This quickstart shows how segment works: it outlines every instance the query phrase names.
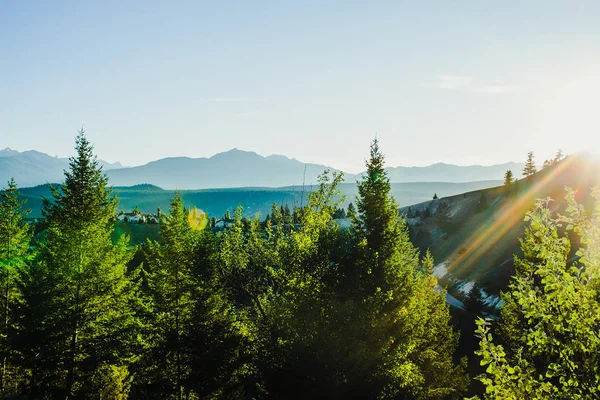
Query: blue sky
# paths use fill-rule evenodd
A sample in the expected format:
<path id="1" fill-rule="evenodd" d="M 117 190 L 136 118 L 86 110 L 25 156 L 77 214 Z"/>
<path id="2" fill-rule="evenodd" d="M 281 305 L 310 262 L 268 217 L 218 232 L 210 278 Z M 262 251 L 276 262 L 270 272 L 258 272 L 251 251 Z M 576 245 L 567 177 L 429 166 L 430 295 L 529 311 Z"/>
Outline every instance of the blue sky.
<path id="1" fill-rule="evenodd" d="M 534 150 L 540 162 L 560 148 L 568 153 L 600 146 L 600 1 L 413 1 L 366 2 L 318 1 L 161 2 L 147 1 L 0 1 L 0 146 L 20 150 L 35 149 L 59 156 L 70 155 L 77 128 L 84 125 L 101 158 L 134 166 L 167 156 L 203 157 L 235 147 L 265 155 L 282 154 L 308 162 L 319 162 L 352 172 L 360 171 L 371 139 L 377 134 L 390 165 L 425 165 L 433 163 L 484 164 L 523 160 L 528 150 Z"/>

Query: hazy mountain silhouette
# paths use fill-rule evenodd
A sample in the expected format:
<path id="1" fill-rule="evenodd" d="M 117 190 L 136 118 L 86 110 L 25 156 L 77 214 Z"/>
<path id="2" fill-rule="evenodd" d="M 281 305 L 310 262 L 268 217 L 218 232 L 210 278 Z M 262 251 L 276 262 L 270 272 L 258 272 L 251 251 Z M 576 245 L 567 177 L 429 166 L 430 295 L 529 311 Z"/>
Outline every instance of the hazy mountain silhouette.
<path id="1" fill-rule="evenodd" d="M 508 162 L 508 163 L 499 164 L 488 166 L 475 165 L 469 166 L 461 166 L 442 163 L 438 163 L 424 167 L 391 167 L 386 169 L 392 182 L 467 182 L 502 179 L 507 170 L 511 170 L 515 177 L 519 178 L 524 167 L 523 163 Z"/>
<path id="2" fill-rule="evenodd" d="M 312 185 L 317 184 L 317 177 L 329 167 L 323 165 L 306 163 L 280 155 L 272 155 L 264 157 L 254 152 L 233 149 L 207 158 L 176 157 L 160 159 L 141 166 L 123 168 L 120 163 L 108 163 L 101 161 L 110 179 L 110 184 L 117 186 L 131 186 L 141 184 L 152 184 L 165 189 L 196 189 L 250 187 L 274 187 Z M 433 182 L 445 182 L 458 183 L 497 180 L 501 180 L 508 168 L 518 177 L 523 167 L 523 163 L 508 163 L 489 166 L 461 166 L 440 163 L 424 167 L 391 167 L 387 168 L 392 183 Z M 54 157 L 34 150 L 19 152 L 8 148 L 0 151 L 0 188 L 11 176 L 15 178 L 20 187 L 34 186 L 48 182 L 60 182 L 64 179 L 63 170 L 68 168 L 68 159 Z M 345 173 L 346 182 L 355 182 L 361 175 Z"/>
<path id="3" fill-rule="evenodd" d="M 112 170 L 108 172 L 112 184 L 118 186 L 130 186 L 142 183 L 148 183 L 167 189 L 193 189 L 247 187 L 277 187 L 293 185 L 316 184 L 318 175 L 329 167 L 317 164 L 307 164 L 281 155 L 261 156 L 256 153 L 234 149 L 229 151 L 217 154 L 209 158 L 192 158 L 182 157 L 162 159 L 137 167 Z M 459 166 L 440 163 L 425 167 L 393 167 L 387 168 L 392 183 L 425 182 L 452 182 L 459 183 L 502 179 L 507 169 L 511 169 L 517 177 L 524 165 L 516 162 L 489 166 Z M 359 175 L 345 173 L 346 182 L 355 182 Z M 304 169 L 306 165 L 306 175 L 304 179 Z M 330 167 L 331 171 L 338 171 Z"/>
<path id="4" fill-rule="evenodd" d="M 63 158 L 53 157 L 47 154 L 32 150 L 21 152 L 7 148 L 0 150 L 0 187 L 4 187 L 10 178 L 14 178 L 20 187 L 34 186 L 48 182 L 62 182 L 64 178 L 64 170 L 68 168 L 68 158 Z M 109 170 L 112 168 L 122 168 L 121 163 L 109 163 L 99 160 L 100 164 L 104 166 L 105 170 Z"/>
<path id="5" fill-rule="evenodd" d="M 160 159 L 141 166 L 136 167 L 112 170 L 108 172 L 111 184 L 118 186 L 130 186 L 142 183 L 148 183 L 167 189 L 193 189 L 216 188 L 249 187 L 275 187 L 293 185 L 302 185 L 304 177 L 304 170 L 306 166 L 305 184 L 316 184 L 318 175 L 328 168 L 322 165 L 314 164 L 305 164 L 297 160 L 278 155 L 264 157 L 252 152 L 233 149 L 227 152 L 219 153 L 209 158 L 193 158 L 181 157 Z"/>

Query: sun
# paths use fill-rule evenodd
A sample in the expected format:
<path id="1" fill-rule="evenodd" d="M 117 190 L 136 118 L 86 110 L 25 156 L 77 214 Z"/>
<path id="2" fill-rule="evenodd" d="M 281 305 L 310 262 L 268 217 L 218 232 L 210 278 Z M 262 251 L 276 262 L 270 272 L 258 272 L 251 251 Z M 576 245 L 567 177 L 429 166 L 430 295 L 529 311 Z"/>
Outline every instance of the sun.
<path id="1" fill-rule="evenodd" d="M 551 82 L 545 84 L 539 99 L 539 129 L 540 137 L 549 145 L 554 144 L 554 147 L 561 147 L 576 151 L 585 151 L 600 156 L 600 112 L 598 112 L 598 104 L 600 104 L 600 75 L 598 76 L 576 76 L 565 81 Z"/>

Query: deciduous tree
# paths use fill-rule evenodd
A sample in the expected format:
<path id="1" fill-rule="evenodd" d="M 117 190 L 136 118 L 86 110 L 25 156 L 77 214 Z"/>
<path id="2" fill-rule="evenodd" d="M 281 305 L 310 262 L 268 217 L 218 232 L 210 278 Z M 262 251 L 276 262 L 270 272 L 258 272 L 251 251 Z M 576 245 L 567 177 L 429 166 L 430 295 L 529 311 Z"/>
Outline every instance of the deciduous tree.
<path id="1" fill-rule="evenodd" d="M 515 258 L 517 269 L 507 292 L 503 294 L 502 322 L 498 333 L 502 344 L 496 344 L 490 331 L 491 321 L 478 320 L 478 334 L 481 340 L 479 354 L 483 359 L 482 364 L 487 366 L 486 373 L 479 377 L 486 387 L 486 398 L 521 399 L 525 398 L 570 399 L 597 398 L 600 394 L 600 338 L 597 331 L 600 323 L 598 288 L 598 280 L 600 272 L 600 214 L 594 210 L 591 219 L 586 218 L 584 208 L 575 202 L 574 193 L 569 191 L 567 195 L 569 216 L 556 218 L 550 211 L 549 199 L 539 200 L 535 209 L 526 215 L 529 225 L 521 242 L 524 258 Z M 581 247 L 577 252 L 577 261 L 569 260 L 571 242 L 569 236 L 560 232 L 561 225 L 578 236 Z M 600 206 L 600 191 L 594 190 L 595 210 Z"/>

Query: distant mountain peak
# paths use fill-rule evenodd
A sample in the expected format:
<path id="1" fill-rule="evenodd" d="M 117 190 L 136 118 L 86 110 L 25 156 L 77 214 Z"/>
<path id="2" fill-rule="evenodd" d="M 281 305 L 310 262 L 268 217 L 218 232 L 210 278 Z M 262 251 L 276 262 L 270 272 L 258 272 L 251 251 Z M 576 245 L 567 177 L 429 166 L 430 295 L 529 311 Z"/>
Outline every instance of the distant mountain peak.
<path id="1" fill-rule="evenodd" d="M 285 161 L 294 160 L 296 159 L 291 159 L 288 157 L 284 155 L 274 154 L 272 154 L 264 158 L 271 160 L 278 160 Z"/>
<path id="2" fill-rule="evenodd" d="M 231 148 L 233 149 L 223 152 L 217 153 L 210 157 L 209 159 L 229 158 L 236 157 L 257 157 L 264 158 L 255 152 L 251 151 L 242 150 L 237 148 Z"/>
<path id="3" fill-rule="evenodd" d="M 4 148 L 5 149 L 0 150 L 0 157 L 9 157 L 17 155 L 21 153 L 8 147 Z"/>

